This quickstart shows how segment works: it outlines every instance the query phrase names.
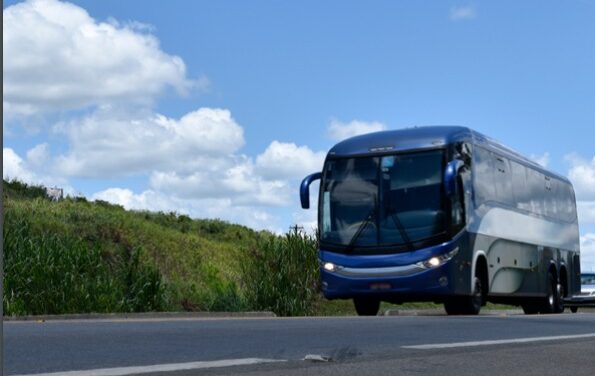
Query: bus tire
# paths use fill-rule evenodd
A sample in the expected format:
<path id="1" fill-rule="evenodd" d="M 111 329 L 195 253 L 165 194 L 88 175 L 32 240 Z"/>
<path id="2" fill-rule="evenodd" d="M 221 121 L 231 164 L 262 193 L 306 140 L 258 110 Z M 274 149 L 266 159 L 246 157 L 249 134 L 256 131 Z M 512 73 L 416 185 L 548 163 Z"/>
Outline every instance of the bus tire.
<path id="1" fill-rule="evenodd" d="M 447 314 L 450 315 L 458 315 L 462 314 L 460 307 L 460 303 L 459 299 L 453 298 L 444 302 L 444 308 Z"/>
<path id="2" fill-rule="evenodd" d="M 354 298 L 353 300 L 354 306 L 356 311 L 359 316 L 377 316 L 380 306 L 380 300 L 378 299 L 366 297 L 362 297 L 360 298 Z"/>
<path id="3" fill-rule="evenodd" d="M 480 278 L 474 277 L 473 291 L 471 295 L 447 300 L 444 304 L 444 308 L 448 315 L 478 315 L 483 304 L 483 300 L 482 283 Z"/>
<path id="4" fill-rule="evenodd" d="M 539 313 L 539 308 L 536 304 L 526 303 L 528 304 L 523 304 L 522 307 L 524 314 L 529 315 L 534 315 L 538 313 Z"/>
<path id="5" fill-rule="evenodd" d="M 541 306 L 540 313 L 544 314 L 548 314 L 555 313 L 557 302 L 557 292 L 556 294 L 557 288 L 556 286 L 557 284 L 554 276 L 552 272 L 548 273 L 548 278 L 546 288 L 546 296 L 543 301 Z"/>
<path id="6" fill-rule="evenodd" d="M 462 308 L 463 314 L 473 315 L 477 315 L 480 311 L 483 304 L 483 290 L 482 283 L 480 278 L 476 276 L 474 279 L 474 283 L 472 295 L 464 298 Z"/>
<path id="7" fill-rule="evenodd" d="M 578 309 L 578 307 L 574 306 L 572 307 L 570 307 L 570 311 L 573 313 L 577 313 Z"/>
<path id="8" fill-rule="evenodd" d="M 565 309 L 564 303 L 565 289 L 563 284 L 561 283 L 560 283 L 556 285 L 556 303 L 554 311 L 556 313 L 563 313 Z"/>

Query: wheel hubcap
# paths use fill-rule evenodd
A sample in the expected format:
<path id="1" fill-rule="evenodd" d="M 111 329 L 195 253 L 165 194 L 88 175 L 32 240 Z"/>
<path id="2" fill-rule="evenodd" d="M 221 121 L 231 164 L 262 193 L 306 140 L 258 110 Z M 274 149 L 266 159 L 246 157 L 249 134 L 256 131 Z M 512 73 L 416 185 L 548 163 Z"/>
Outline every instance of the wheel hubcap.
<path id="1" fill-rule="evenodd" d="M 482 301 L 482 295 L 481 282 L 478 280 L 477 279 L 475 284 L 474 299 L 474 305 L 477 307 L 481 307 Z"/>
<path id="2" fill-rule="evenodd" d="M 553 294 L 550 294 L 548 298 L 549 305 L 552 306 L 554 305 L 554 298 Z"/>
<path id="3" fill-rule="evenodd" d="M 564 288 L 562 284 L 557 284 L 557 299 L 558 299 L 557 304 L 557 308 L 561 313 L 564 309 L 564 302 L 563 302 L 565 291 L 564 293 Z"/>

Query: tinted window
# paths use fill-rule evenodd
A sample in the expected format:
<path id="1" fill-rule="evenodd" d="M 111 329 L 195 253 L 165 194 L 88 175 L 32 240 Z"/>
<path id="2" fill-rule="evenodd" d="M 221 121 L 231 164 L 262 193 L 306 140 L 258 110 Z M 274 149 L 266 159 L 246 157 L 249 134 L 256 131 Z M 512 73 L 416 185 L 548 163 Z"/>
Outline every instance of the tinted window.
<path id="1" fill-rule="evenodd" d="M 491 161 L 491 153 L 488 151 L 480 147 L 476 147 L 474 151 L 474 178 L 475 200 L 478 206 L 487 201 L 493 200 L 495 197 L 495 192 L 493 178 L 493 171 Z"/>
<path id="2" fill-rule="evenodd" d="M 494 161 L 495 167 L 494 179 L 496 194 L 497 201 L 505 205 L 514 206 L 514 201 L 512 184 L 511 173 L 508 160 L 499 156 L 495 156 Z"/>
<path id="3" fill-rule="evenodd" d="M 383 209 L 380 216 L 380 241 L 385 244 L 404 243 L 427 238 L 445 230 L 445 218 L 441 199 L 443 163 L 443 152 L 431 152 L 382 157 L 382 191 L 380 207 Z"/>
<path id="4" fill-rule="evenodd" d="M 527 167 L 527 186 L 529 195 L 531 211 L 536 214 L 541 215 L 545 214 L 544 204 L 545 186 L 544 179 L 544 175 L 537 171 Z"/>
<path id="5" fill-rule="evenodd" d="M 512 173 L 512 183 L 516 208 L 529 211 L 535 214 L 542 215 L 546 215 L 553 218 L 565 221 L 574 221 L 575 215 L 575 205 L 571 186 L 564 182 L 552 177 L 546 176 L 539 172 L 525 166 L 514 161 L 510 161 Z"/>
<path id="6" fill-rule="evenodd" d="M 328 161 L 325 167 L 323 184 L 321 216 L 322 228 L 322 238 L 334 243 L 348 244 L 360 227 L 366 221 L 370 222 L 362 228 L 358 237 L 358 244 L 376 244 L 376 232 L 374 228 L 375 220 L 369 219 L 375 213 L 378 191 L 378 168 L 379 158 L 349 158 Z"/>
<path id="7" fill-rule="evenodd" d="M 546 215 L 553 218 L 559 218 L 558 213 L 558 206 L 559 206 L 557 194 L 558 188 L 558 181 L 548 176 L 545 176 L 545 193 L 544 197 L 545 211 Z"/>
<path id="8" fill-rule="evenodd" d="M 516 208 L 523 210 L 532 211 L 531 198 L 531 191 L 529 186 L 527 182 L 527 174 L 525 166 L 513 161 L 510 162 L 512 173 L 512 179 L 513 191 L 515 199 L 515 204 Z"/>
<path id="9" fill-rule="evenodd" d="M 322 183 L 322 193 L 320 207 L 321 241 L 350 250 L 359 247 L 398 245 L 411 248 L 413 242 L 429 239 L 445 233 L 446 221 L 442 188 L 444 165 L 444 151 L 438 150 L 423 152 L 392 155 L 380 157 L 347 158 L 330 160 L 325 164 Z M 359 251 L 369 252 L 361 247 Z"/>
<path id="10" fill-rule="evenodd" d="M 558 198 L 558 212 L 560 217 L 565 221 L 572 222 L 576 220 L 576 207 L 573 190 L 569 184 L 565 182 L 558 182 L 559 187 L 557 196 Z"/>

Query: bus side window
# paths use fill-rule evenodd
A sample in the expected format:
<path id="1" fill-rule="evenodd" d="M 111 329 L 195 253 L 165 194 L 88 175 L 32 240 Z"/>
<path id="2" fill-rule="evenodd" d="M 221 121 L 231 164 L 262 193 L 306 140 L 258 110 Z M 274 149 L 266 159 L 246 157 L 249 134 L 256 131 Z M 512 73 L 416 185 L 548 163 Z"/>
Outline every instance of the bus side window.
<path id="1" fill-rule="evenodd" d="M 508 159 L 495 155 L 494 161 L 495 165 L 494 182 L 496 187 L 497 200 L 501 203 L 510 206 L 514 206 L 513 199 L 512 182 L 510 169 L 508 165 Z"/>
<path id="2" fill-rule="evenodd" d="M 548 176 L 545 176 L 545 198 L 544 202 L 545 206 L 545 211 L 546 215 L 552 218 L 558 219 L 558 210 L 557 187 L 558 189 L 557 181 Z"/>
<path id="3" fill-rule="evenodd" d="M 576 218 L 575 205 L 574 200 L 574 196 L 572 188 L 569 184 L 564 182 L 559 183 L 560 188 L 559 199 L 560 203 L 559 210 L 559 216 L 564 220 L 568 222 L 574 222 Z"/>
<path id="4" fill-rule="evenodd" d="M 451 230 L 454 235 L 464 226 L 465 220 L 464 197 L 464 187 L 463 183 L 462 176 L 458 176 L 456 184 L 458 185 L 457 191 L 459 194 L 455 197 L 452 198 L 451 205 L 451 223 L 452 227 Z"/>
<path id="5" fill-rule="evenodd" d="M 541 215 L 545 214 L 544 206 L 544 202 L 545 190 L 543 180 L 544 182 L 544 175 L 541 173 L 531 168 L 527 168 L 527 180 L 529 192 L 529 197 L 531 197 L 531 210 L 534 214 Z"/>
<path id="6" fill-rule="evenodd" d="M 515 204 L 516 208 L 521 210 L 532 211 L 531 201 L 530 196 L 530 190 L 528 186 L 527 180 L 527 176 L 526 167 L 516 162 L 511 161 L 512 179 L 513 191 L 515 200 Z"/>
<path id="7" fill-rule="evenodd" d="M 490 152 L 480 147 L 474 147 L 474 162 L 473 166 L 474 170 L 474 179 L 475 199 L 476 207 L 488 201 L 494 200 L 495 196 L 495 193 L 493 177 L 493 170 Z"/>

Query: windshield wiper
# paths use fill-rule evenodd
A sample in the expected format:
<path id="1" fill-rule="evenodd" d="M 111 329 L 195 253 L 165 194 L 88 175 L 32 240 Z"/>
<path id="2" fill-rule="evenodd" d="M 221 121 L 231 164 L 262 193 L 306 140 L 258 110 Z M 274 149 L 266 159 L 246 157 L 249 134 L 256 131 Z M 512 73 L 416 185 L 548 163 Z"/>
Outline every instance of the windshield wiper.
<path id="1" fill-rule="evenodd" d="M 374 215 L 376 211 L 376 205 L 374 205 L 368 213 L 365 219 L 360 225 L 347 246 L 346 251 L 347 253 L 351 253 L 353 250 L 355 243 L 363 231 L 368 225 L 374 217 Z M 376 200 L 373 201 L 376 202 Z"/>
<path id="2" fill-rule="evenodd" d="M 409 250 L 413 252 L 414 248 L 413 244 L 410 239 L 397 213 L 396 212 L 391 214 L 390 215 L 404 242 Z"/>

